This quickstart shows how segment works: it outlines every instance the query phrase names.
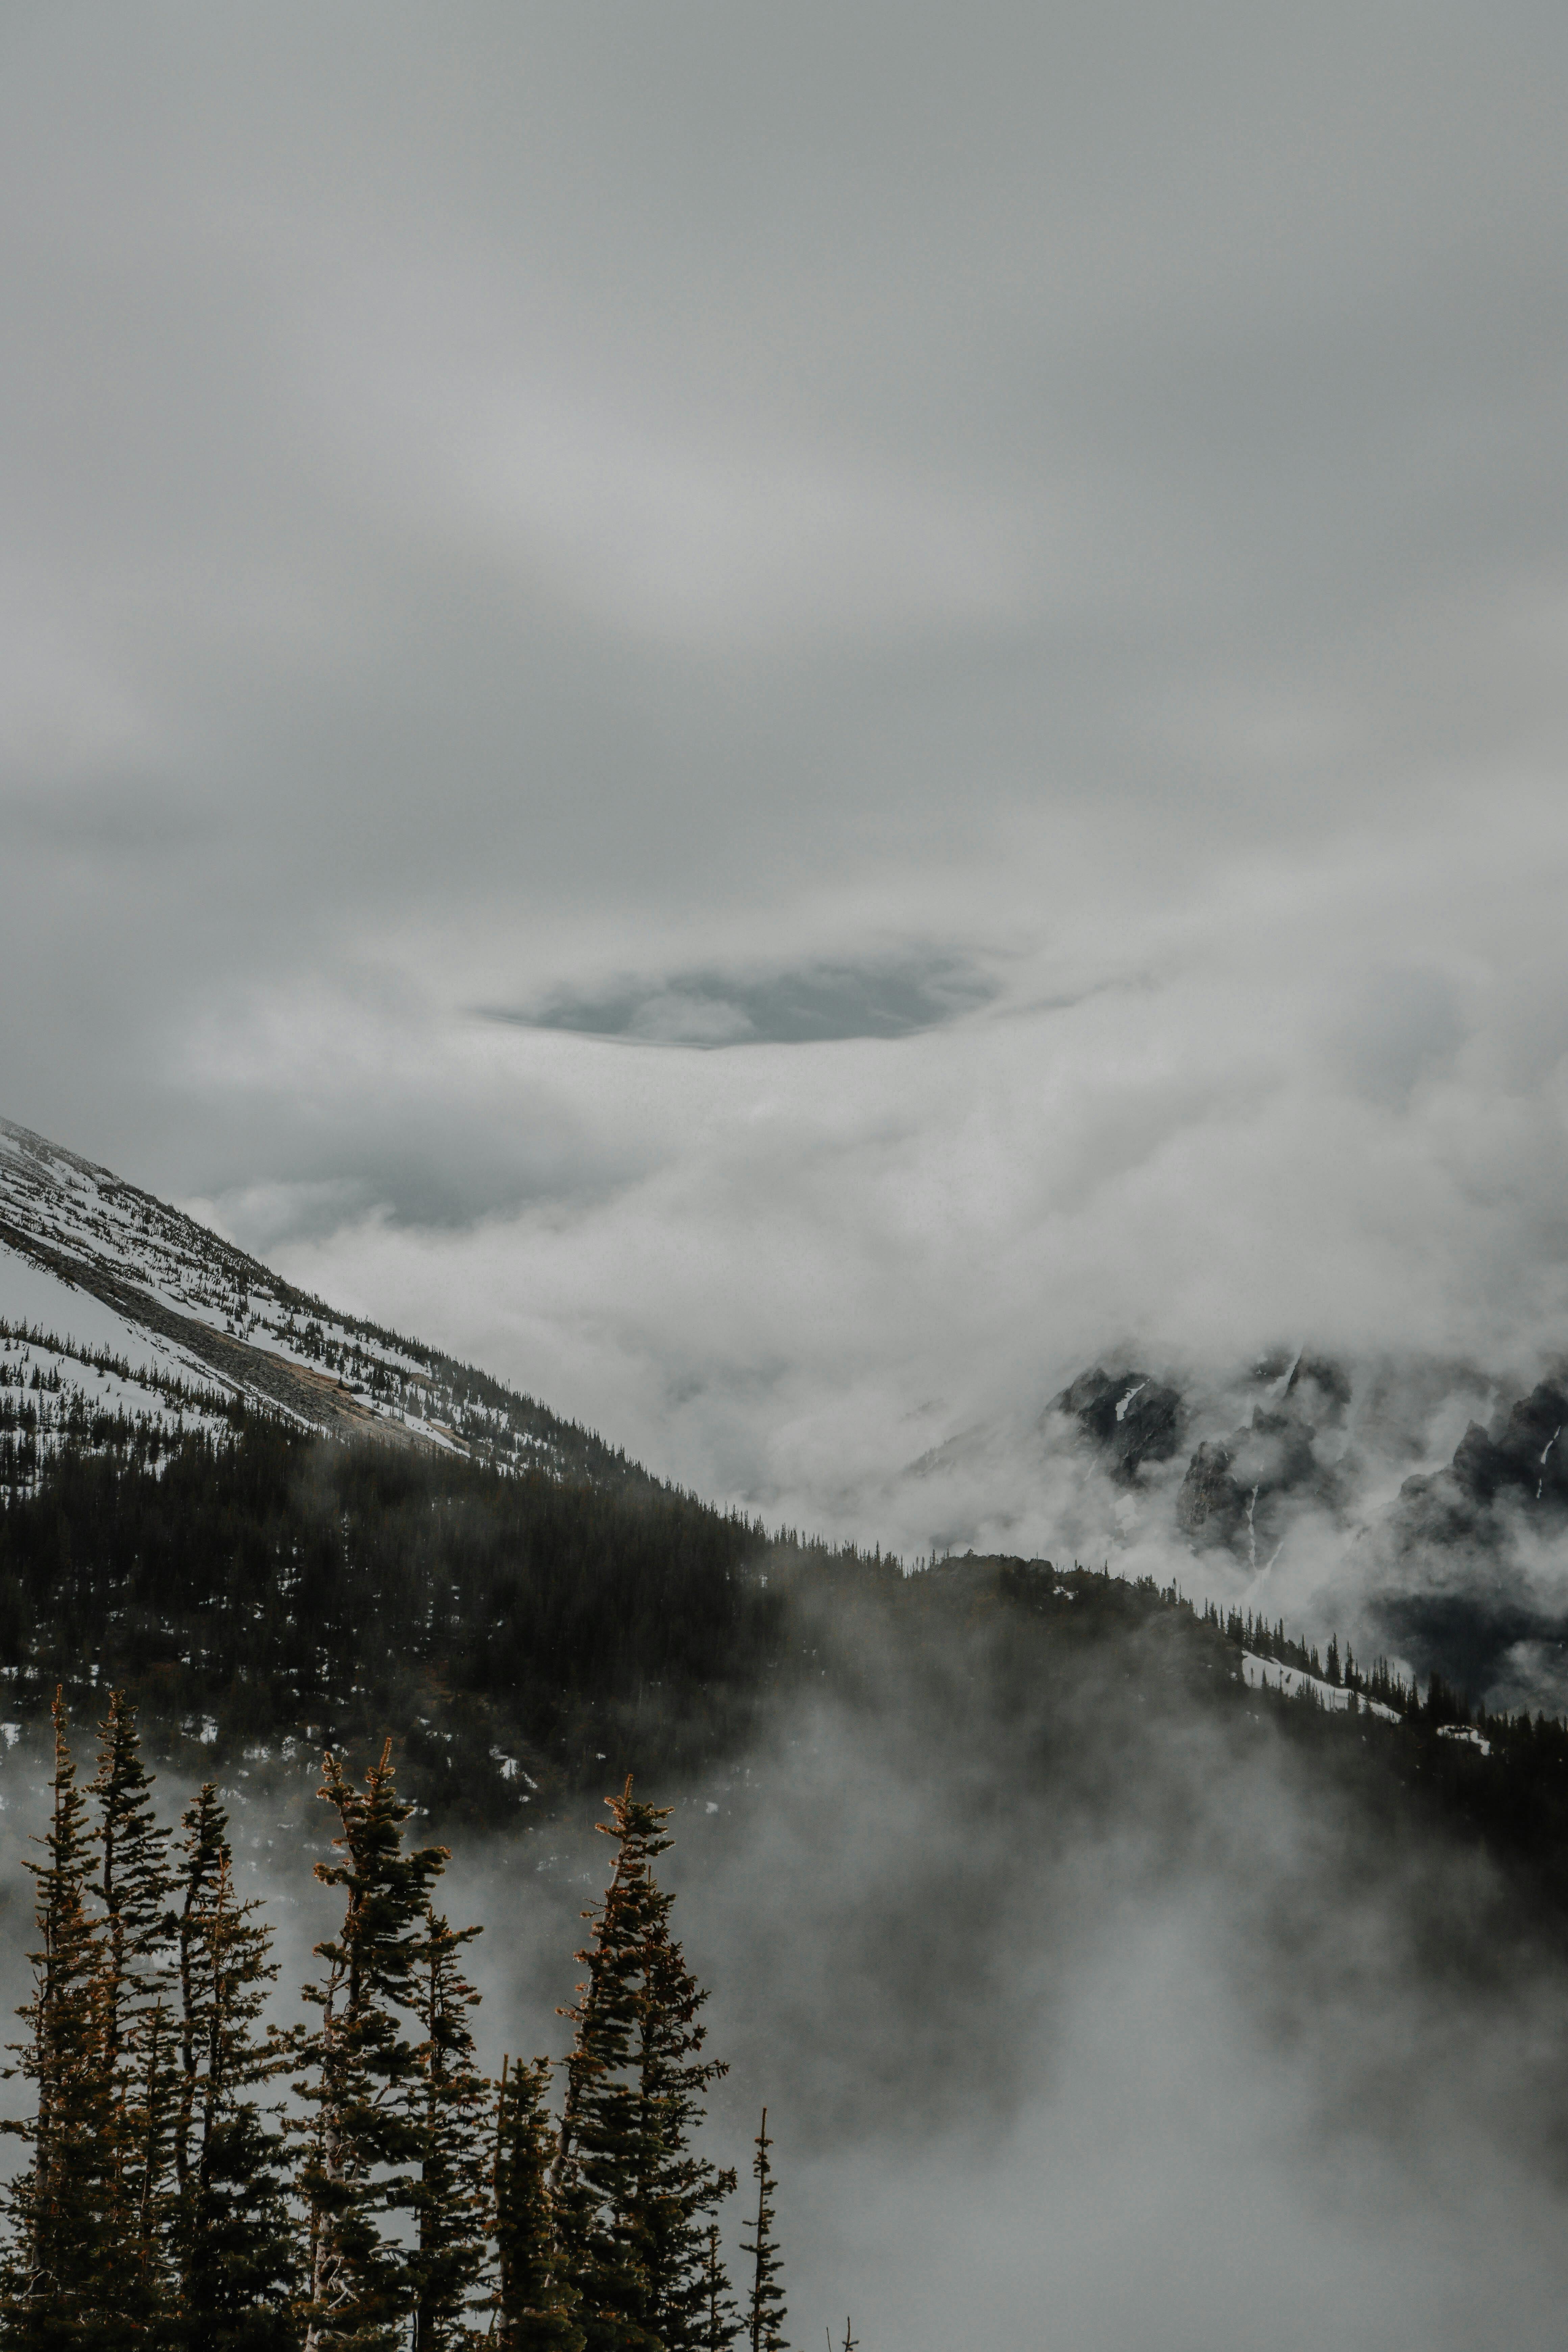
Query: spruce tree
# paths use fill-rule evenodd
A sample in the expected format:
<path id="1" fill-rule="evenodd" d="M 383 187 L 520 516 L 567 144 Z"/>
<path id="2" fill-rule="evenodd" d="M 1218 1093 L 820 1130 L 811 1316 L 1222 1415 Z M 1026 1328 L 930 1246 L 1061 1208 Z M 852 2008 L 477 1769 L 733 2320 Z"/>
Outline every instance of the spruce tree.
<path id="1" fill-rule="evenodd" d="M 403 1830 L 414 1809 L 396 1796 L 389 1740 L 358 1791 L 329 1754 L 321 1796 L 339 1814 L 338 1862 L 316 1864 L 316 1875 L 347 1897 L 342 1930 L 314 1948 L 327 1966 L 326 1981 L 304 1990 L 322 2016 L 309 2048 L 310 2075 L 297 2087 L 315 2112 L 299 2185 L 308 2217 L 308 2276 L 305 2299 L 306 2352 L 394 2352 L 416 2295 L 412 2251 L 396 2233 L 415 2214 L 423 2137 L 416 2104 L 419 2062 L 398 2013 L 416 2000 L 413 1975 L 422 1947 L 430 1885 L 448 1858 L 443 1847 L 403 1851 Z"/>
<path id="2" fill-rule="evenodd" d="M 576 2031 L 569 2057 L 554 2186 L 565 2266 L 588 2352 L 658 2352 L 657 2339 L 647 2326 L 647 2210 L 640 2191 L 649 2168 L 637 2072 L 640 2002 L 647 1937 L 652 1857 L 664 1849 L 652 1809 L 632 1803 L 629 1779 L 624 1796 L 610 1801 L 619 1847 L 604 1904 L 584 1915 L 594 1922 L 594 1941 L 577 1956 L 588 1970 L 576 2005 L 564 2012 Z"/>
<path id="3" fill-rule="evenodd" d="M 185 1813 L 176 1937 L 178 2003 L 171 2144 L 174 2192 L 174 2256 L 178 2280 L 176 2340 L 190 2352 L 287 2352 L 298 2338 L 292 2306 L 297 2282 L 295 2244 L 286 2195 L 284 2136 L 254 2095 L 287 2069 L 295 2053 L 288 2036 L 258 2033 L 260 2016 L 278 1972 L 258 1902 L 237 1897 L 226 1815 L 209 1782 Z"/>
<path id="4" fill-rule="evenodd" d="M 655 2345 L 668 2352 L 700 2352 L 707 2295 L 707 2219 L 734 2181 L 692 2151 L 690 2136 L 701 2118 L 703 2092 L 726 2069 L 699 2057 L 705 2033 L 698 2016 L 706 1996 L 691 1978 L 668 1926 L 671 1899 L 656 1885 L 652 1864 L 672 1843 L 663 1830 L 669 1811 L 635 1801 L 629 1777 L 621 1797 L 608 1801 L 612 1821 L 596 1826 L 616 1841 L 616 1860 L 604 1902 L 586 1915 L 595 1929 L 591 1945 L 577 1956 L 589 1971 L 576 2006 L 564 2012 L 574 2024 L 556 2172 L 557 2202 L 566 2266 L 588 2352 L 632 2352 Z"/>
<path id="5" fill-rule="evenodd" d="M 134 2040 L 128 2049 L 121 2043 L 124 2094 L 118 2106 L 120 2224 L 132 2285 L 125 2315 L 136 2315 L 143 2326 L 161 2333 L 169 2322 L 173 2286 L 168 2260 L 172 2200 L 171 2144 L 177 2094 L 170 2014 L 160 1993 L 139 2014 Z"/>
<path id="6" fill-rule="evenodd" d="M 493 2189 L 493 2224 L 497 2258 L 494 2307 L 499 2352 L 583 2352 L 584 2335 L 574 2317 L 557 2230 L 552 2168 L 558 2144 L 546 2105 L 550 2071 L 548 2060 L 536 2059 L 531 2066 L 503 2064 L 497 2107 Z"/>
<path id="7" fill-rule="evenodd" d="M 173 1884 L 166 1835 L 157 1825 L 152 1806 L 152 1780 L 142 1760 L 135 1707 L 118 1690 L 110 1695 L 108 1715 L 100 1728 L 101 1744 L 97 1770 L 87 1793 L 96 1801 L 97 1817 L 93 1832 L 100 1856 L 95 1893 L 102 1907 L 105 1958 L 103 2033 L 105 2064 L 116 2070 L 124 2053 L 134 2066 L 138 2035 L 159 1994 L 158 1950 L 172 1927 L 167 1903 Z"/>
<path id="8" fill-rule="evenodd" d="M 416 1971 L 418 2016 L 424 2033 L 415 2055 L 423 2079 L 418 2097 L 421 2140 L 418 2179 L 414 2199 L 417 2232 L 414 2264 L 413 2352 L 446 2352 L 464 2337 L 463 2322 L 485 2261 L 489 2082 L 477 2072 L 469 2014 L 479 2000 L 459 1966 L 462 1948 L 482 1931 L 476 1926 L 454 1932 L 444 1917 L 429 1917 Z"/>
<path id="9" fill-rule="evenodd" d="M 702 2352 L 725 2352 L 741 2332 L 741 2316 L 731 2292 L 729 2278 L 721 2256 L 719 2226 L 715 2221 L 708 2226 L 703 2278 L 704 2300 L 703 2311 Z"/>
<path id="10" fill-rule="evenodd" d="M 753 2258 L 746 2326 L 750 2352 L 787 2352 L 787 2340 L 782 2335 L 782 2323 L 786 2315 L 784 2295 L 777 2283 L 782 2265 L 773 2235 L 773 2193 L 776 2184 L 768 2156 L 773 2144 L 766 2131 L 767 2110 L 763 2107 L 752 2170 L 759 2187 L 752 2242 L 742 2241 L 742 2251 Z"/>
<path id="11" fill-rule="evenodd" d="M 722 2063 L 700 2059 L 706 2033 L 699 2014 L 708 1997 L 687 1969 L 682 1951 L 668 1932 L 671 1896 L 654 1885 L 639 2039 L 641 2101 L 648 2121 L 649 2161 L 644 2187 L 648 2209 L 647 2238 L 650 2325 L 668 2352 L 703 2352 L 716 2284 L 710 2271 L 717 2259 L 711 2233 L 713 2211 L 737 2185 L 734 2171 L 721 2171 L 693 2148 L 692 2137 L 704 2120 L 704 2093 L 729 2070 Z"/>
<path id="12" fill-rule="evenodd" d="M 164 2252 L 173 2055 L 161 1961 L 170 1927 L 168 1840 L 154 1818 L 134 1706 L 116 1690 L 101 1726 L 98 1768 L 86 1793 L 96 1801 L 92 1835 L 99 1855 L 93 1892 L 101 1909 L 101 1972 L 99 1996 L 100 2058 L 111 2100 L 109 2137 L 113 2189 L 110 2219 L 112 2245 L 100 2290 L 121 2321 L 137 2332 L 157 2326 L 168 2295 Z"/>
<path id="13" fill-rule="evenodd" d="M 116 2341 L 103 2291 L 123 2285 L 115 2152 L 118 2145 L 113 2086 L 103 2059 L 104 1945 L 88 1900 L 94 1863 L 84 1794 L 77 1783 L 61 1692 L 52 1706 L 55 1748 L 50 1828 L 41 1841 L 45 1860 L 25 1864 L 35 1878 L 39 1948 L 33 1953 L 34 1996 L 19 2011 L 28 2038 L 16 2048 L 21 2074 L 35 2088 L 33 2115 L 5 2126 L 28 2147 L 28 2159 L 5 2191 L 10 2234 L 4 2275 L 3 2335 L 9 2352 L 68 2352 Z"/>

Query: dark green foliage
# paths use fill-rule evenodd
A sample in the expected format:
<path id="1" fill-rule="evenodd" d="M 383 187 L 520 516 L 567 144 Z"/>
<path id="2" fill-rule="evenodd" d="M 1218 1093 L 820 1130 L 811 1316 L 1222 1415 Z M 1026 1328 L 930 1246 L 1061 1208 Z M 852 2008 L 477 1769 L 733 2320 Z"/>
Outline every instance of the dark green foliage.
<path id="1" fill-rule="evenodd" d="M 579 1956 L 588 1972 L 570 2017 L 576 2032 L 568 2063 L 557 2176 L 560 2226 L 568 2273 L 590 2352 L 654 2345 L 676 2352 L 700 2346 L 708 2284 L 708 2219 L 734 2182 L 694 2152 L 691 2136 L 701 2121 L 703 2094 L 725 2068 L 700 2057 L 705 2033 L 698 2017 L 704 2000 L 669 1932 L 670 1897 L 656 1885 L 652 1864 L 668 1847 L 668 1811 L 636 1801 L 629 1778 L 600 1829 L 616 1841 L 616 1862 L 604 1902 L 593 1914 L 594 1940 Z"/>
<path id="2" fill-rule="evenodd" d="M 716 2288 L 721 2298 L 724 2282 L 712 2278 L 711 2216 L 735 2188 L 735 2173 L 718 2170 L 695 2149 L 695 2136 L 703 2123 L 705 2094 L 728 2068 L 700 2056 L 707 2035 L 699 2015 L 708 1997 L 688 1969 L 680 1948 L 669 1935 L 670 1895 L 654 1887 L 639 2037 L 639 2096 L 653 2126 L 645 2192 L 648 2209 L 647 2252 L 651 2326 L 667 2352 L 702 2352 Z"/>
<path id="3" fill-rule="evenodd" d="M 742 2252 L 751 2256 L 752 2266 L 748 2295 L 746 2333 L 750 2352 L 787 2352 L 787 2340 L 781 2332 L 787 2307 L 778 2281 L 782 2264 L 775 2240 L 773 2198 L 775 2185 L 769 2155 L 773 2143 L 766 2130 L 767 2112 L 764 2106 L 756 2140 L 752 2170 L 757 2185 L 757 2201 L 751 2241 L 742 2241 Z"/>
<path id="4" fill-rule="evenodd" d="M 413 2345 L 416 2352 L 445 2352 L 460 2342 L 484 2260 L 488 2218 L 488 2110 L 489 2084 L 477 2070 L 469 2014 L 479 2000 L 460 1969 L 462 1948 L 481 1931 L 475 1926 L 455 1932 L 444 1917 L 429 1916 L 415 1971 L 414 1997 L 424 2036 L 415 2054 L 422 2078 L 416 2095 L 421 2137 L 418 2178 L 413 2200 L 417 2233 L 413 2265 Z"/>
<path id="5" fill-rule="evenodd" d="M 252 2103 L 233 2105 L 216 2117 L 206 2140 L 202 2168 L 182 2207 L 175 2246 L 183 2268 L 173 2335 L 189 2352 L 290 2352 L 300 2339 L 293 2305 L 298 2274 L 298 2247 L 282 2187 L 279 2139 Z"/>
<path id="6" fill-rule="evenodd" d="M 30 2155 L 7 2198 L 11 2232 L 0 2275 L 0 2345 L 28 2352 L 463 2352 L 484 2309 L 500 2352 L 721 2352 L 740 2333 L 713 2216 L 735 2181 L 697 2151 L 706 2093 L 724 2067 L 703 2057 L 705 1998 L 670 1931 L 671 1899 L 654 1876 L 669 1815 L 623 1792 L 610 1806 L 616 1860 L 585 1964 L 560 2127 L 549 2116 L 547 2063 L 503 2072 L 491 2141 L 462 1954 L 479 1929 L 452 1929 L 430 1901 L 447 1851 L 403 1843 L 413 1807 L 396 1793 L 389 1742 L 358 1789 L 329 1754 L 321 1794 L 339 1818 L 334 1856 L 316 1874 L 347 1898 L 341 1934 L 316 1946 L 325 1979 L 304 1989 L 321 2021 L 308 2040 L 261 2024 L 275 1969 L 258 1905 L 237 1896 L 226 1815 L 210 1781 L 185 1811 L 176 1868 L 153 1818 L 132 1707 L 115 1693 L 104 1728 L 93 1832 L 57 1704 L 53 1822 L 36 1872 L 40 1937 L 21 2071 L 36 2088 L 35 2114 L 16 2126 Z M 764 2117 L 758 2280 L 769 2352 L 780 2347 Z M 298 2072 L 305 2154 L 289 2183 L 277 2105 L 262 2099 L 284 2072 Z"/>
<path id="7" fill-rule="evenodd" d="M 546 2105 L 550 2072 L 549 2062 L 536 2059 L 531 2066 L 503 2064 L 497 2106 L 493 2200 L 497 2263 L 494 2307 L 499 2352 L 582 2352 L 584 2334 L 575 2320 L 557 2230 L 555 2193 L 551 2174 L 558 2153 L 556 2132 Z"/>
<path id="8" fill-rule="evenodd" d="M 589 1971 L 570 2017 L 576 2032 L 569 2058 L 555 2180 L 557 2213 L 567 2281 L 581 2315 L 588 2352 L 658 2352 L 648 2322 L 647 2210 L 641 2190 L 654 2162 L 648 2118 L 642 2113 L 637 2067 L 645 1946 L 650 1924 L 651 1859 L 659 1846 L 660 1819 L 647 1806 L 632 1805 L 630 1780 L 622 1798 L 610 1801 L 618 1846 L 611 1884 L 595 1915 L 593 1943 L 578 1956 Z"/>
<path id="9" fill-rule="evenodd" d="M 133 2266 L 132 2308 L 149 2325 L 165 2301 L 165 2281 L 161 2274 L 174 2094 L 171 2027 L 158 1966 L 158 1948 L 167 1930 L 171 1879 L 166 1836 L 155 1821 L 133 1706 L 116 1690 L 100 1729 L 100 1764 L 87 1793 L 95 1802 L 94 1838 L 100 1857 L 94 1890 L 100 1911 L 102 1959 L 98 2030 L 100 2062 L 110 2087 L 114 2148 L 115 2231 Z"/>
<path id="10" fill-rule="evenodd" d="M 702 2352 L 725 2352 L 742 2332 L 741 2314 L 731 2292 L 728 2275 L 721 2258 L 718 2222 L 710 2221 L 707 2230 L 703 2270 L 703 2295 L 700 2342 Z"/>
<path id="11" fill-rule="evenodd" d="M 128 2258 L 118 2167 L 121 2136 L 115 2082 L 102 2063 L 104 1938 L 88 1902 L 94 1864 L 84 1796 L 76 1780 L 63 1704 L 56 1696 L 52 1817 L 42 1862 L 26 1864 L 35 1877 L 39 1948 L 34 1954 L 34 1997 L 20 2011 L 28 2037 L 17 2049 L 21 2074 L 35 2088 L 33 2116 L 6 2127 L 25 2140 L 28 2158 L 6 2193 L 12 2235 L 4 2280 L 4 2341 L 17 2352 L 42 2352 L 133 2343 L 142 2331 L 130 2314 L 139 2301 Z"/>
<path id="12" fill-rule="evenodd" d="M 294 2054 L 284 2036 L 258 2036 L 258 2020 L 277 1969 L 269 1957 L 270 1934 L 258 1923 L 259 1904 L 237 1897 L 226 1814 L 210 1782 L 185 1813 L 175 1942 L 177 1994 L 175 2095 L 170 2153 L 174 2180 L 174 2255 L 178 2279 L 175 2336 L 189 2352 L 287 2352 L 298 2338 L 291 2310 L 296 2281 L 294 2236 L 287 2201 L 284 2137 L 249 2094 L 276 2079 Z"/>
<path id="13" fill-rule="evenodd" d="M 413 2252 L 396 2235 L 398 2222 L 416 2213 L 423 2136 L 415 2099 L 420 2063 L 403 2015 L 414 2003 L 431 1885 L 447 1859 L 444 1847 L 403 1851 L 403 1829 L 414 1808 L 396 1796 L 389 1742 L 359 1791 L 329 1755 L 322 1795 L 339 1814 L 338 1861 L 316 1864 L 317 1877 L 345 1893 L 347 1908 L 340 1935 L 315 1947 L 327 1967 L 325 1982 L 305 1990 L 322 2015 L 307 2053 L 310 2072 L 299 2088 L 314 2113 L 299 2186 L 308 2214 L 307 2346 L 342 2352 L 392 2352 L 416 2299 L 416 2273 Z"/>
<path id="14" fill-rule="evenodd" d="M 338 1749 L 395 1729 L 422 1802 L 457 1816 L 500 1821 L 522 1814 L 529 1781 L 576 1780 L 584 1761 L 612 1745 L 647 1768 L 712 1753 L 745 1730 L 751 1696 L 779 1649 L 780 1598 L 745 1571 L 761 1541 L 755 1528 L 649 1482 L 569 1486 L 536 1472 L 508 1476 L 449 1456 L 374 1443 L 348 1448 L 255 1421 L 229 1444 L 190 1438 L 162 1467 L 63 1453 L 37 1494 L 0 1512 L 0 1664 L 14 1668 L 19 1702 L 82 1674 L 89 1658 L 163 1724 L 210 1713 L 224 1741 L 308 1728 Z"/>

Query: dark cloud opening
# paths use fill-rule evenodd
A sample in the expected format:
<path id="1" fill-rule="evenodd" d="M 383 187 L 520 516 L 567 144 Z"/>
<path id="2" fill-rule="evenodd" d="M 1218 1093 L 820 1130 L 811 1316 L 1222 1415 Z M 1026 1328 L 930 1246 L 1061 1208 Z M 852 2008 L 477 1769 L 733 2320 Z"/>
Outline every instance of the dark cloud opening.
<path id="1" fill-rule="evenodd" d="M 795 1044 L 906 1036 L 943 1024 L 988 1003 L 996 993 L 994 984 L 956 957 L 942 954 L 881 962 L 816 964 L 755 978 L 700 970 L 640 982 L 624 982 L 599 992 L 559 992 L 534 1010 L 486 1009 L 490 1019 L 639 1043 L 712 1049 L 740 1045 Z"/>

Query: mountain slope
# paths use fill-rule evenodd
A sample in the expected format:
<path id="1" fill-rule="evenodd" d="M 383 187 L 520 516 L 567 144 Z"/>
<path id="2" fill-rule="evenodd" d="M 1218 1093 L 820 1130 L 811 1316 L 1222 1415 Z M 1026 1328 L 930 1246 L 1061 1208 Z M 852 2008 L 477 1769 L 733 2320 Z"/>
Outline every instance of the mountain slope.
<path id="1" fill-rule="evenodd" d="M 182 1213 L 89 1160 L 12 1123 L 0 1121 L 0 1485 L 26 1486 L 66 1436 L 87 1447 L 132 1444 L 154 1457 L 190 1429 L 226 1427 L 246 1407 L 274 1412 L 303 1429 L 457 1452 L 477 1461 L 602 1482 L 645 1476 L 592 1434 L 442 1352 L 330 1308 Z"/>

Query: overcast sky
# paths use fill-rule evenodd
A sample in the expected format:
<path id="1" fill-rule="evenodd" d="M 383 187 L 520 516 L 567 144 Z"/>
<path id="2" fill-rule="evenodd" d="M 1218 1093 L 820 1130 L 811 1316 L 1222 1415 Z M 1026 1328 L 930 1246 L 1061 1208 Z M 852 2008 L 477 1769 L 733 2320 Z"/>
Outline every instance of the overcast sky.
<path id="1" fill-rule="evenodd" d="M 1276 1339 L 1467 1349 L 1523 1372 L 1568 1336 L 1564 749 L 1568 749 L 1568 16 L 1544 5 L 13 5 L 0 12 L 0 906 L 6 979 L 0 1109 L 205 1213 L 325 1295 L 472 1355 L 701 1488 L 869 1529 L 868 1481 L 1121 1344 L 1212 1359 Z"/>

